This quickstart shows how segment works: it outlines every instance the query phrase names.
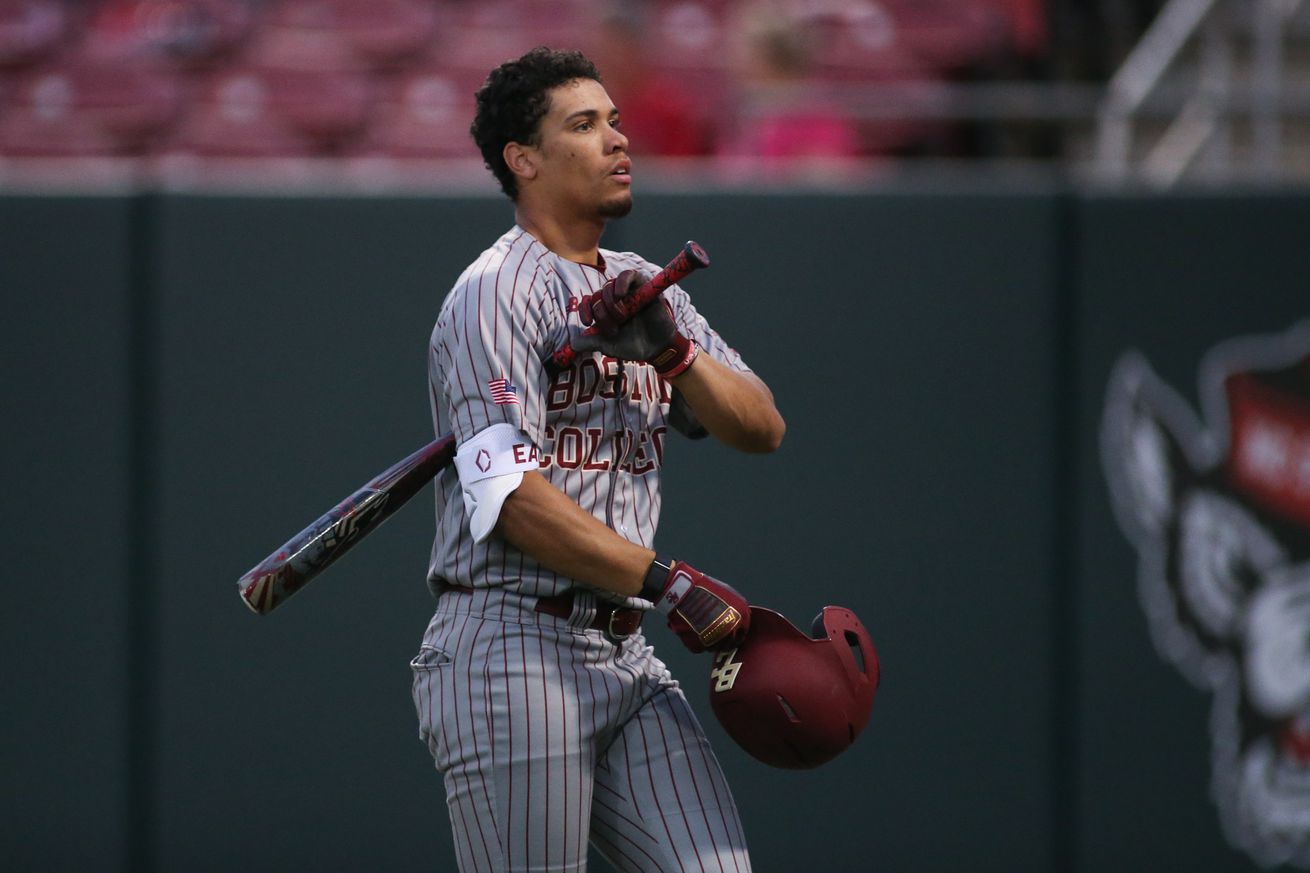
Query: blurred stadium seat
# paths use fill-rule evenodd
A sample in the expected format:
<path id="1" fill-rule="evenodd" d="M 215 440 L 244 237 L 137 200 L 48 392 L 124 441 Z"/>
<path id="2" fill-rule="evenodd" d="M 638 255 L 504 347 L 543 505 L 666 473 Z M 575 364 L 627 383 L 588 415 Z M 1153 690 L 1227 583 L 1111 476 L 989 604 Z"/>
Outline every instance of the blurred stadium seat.
<path id="1" fill-rule="evenodd" d="M 379 155 L 408 158 L 474 157 L 477 153 L 468 132 L 473 113 L 474 93 L 482 77 L 472 78 L 475 74 L 434 65 L 408 72 L 394 79 L 381 89 L 372 122 L 363 138 L 351 152 L 362 155 Z"/>
<path id="2" fill-rule="evenodd" d="M 449 4 L 423 3 L 412 0 L 280 0 L 268 12 L 260 34 L 261 55 L 288 65 L 391 69 L 404 66 L 427 53 L 441 20 L 451 17 Z"/>
<path id="3" fill-rule="evenodd" d="M 94 118 L 77 108 L 74 86 L 67 77 L 55 70 L 32 75 L 20 82 L 6 112 L 0 116 L 0 153 L 16 156 L 74 156 L 111 155 L 117 151 L 117 143 L 96 123 Z"/>
<path id="4" fill-rule="evenodd" d="M 898 117 L 888 95 L 896 94 L 899 100 L 912 92 L 916 84 L 940 78 L 942 72 L 909 46 L 892 13 L 884 6 L 871 0 L 855 0 L 809 15 L 806 24 L 812 28 L 819 45 L 814 57 L 813 74 L 829 83 L 837 102 L 847 107 L 857 129 L 860 153 L 871 156 L 902 153 L 933 136 L 933 125 L 914 118 L 912 112 Z M 904 86 L 891 91 L 877 88 L 888 85 Z"/>
<path id="5" fill-rule="evenodd" d="M 638 132 L 643 99 L 648 103 L 645 154 L 700 155 L 737 134 L 748 88 L 737 56 L 742 20 L 757 3 L 745 0 L 438 0 L 0 0 L 0 154 L 19 155 L 385 156 L 403 158 L 476 157 L 467 133 L 476 92 L 491 68 L 537 45 L 582 49 L 595 56 L 630 105 L 634 134 Z M 862 155 L 902 152 L 933 136 L 933 124 L 898 118 L 883 102 L 887 84 L 917 86 L 978 74 L 996 54 L 1033 42 L 1032 0 L 799 0 L 786 8 L 818 33 L 822 42 L 805 84 L 825 101 L 849 107 L 859 130 Z M 605 22 L 618 15 L 635 28 L 636 41 L 617 51 Z M 660 137 L 650 133 L 674 126 L 683 114 L 690 134 Z"/>
<path id="6" fill-rule="evenodd" d="M 182 97 L 180 85 L 168 72 L 148 63 L 103 63 L 79 58 L 69 63 L 34 69 L 20 78 L 9 101 L 9 109 L 0 120 L 0 148 L 12 155 L 77 155 L 126 154 L 140 151 L 175 121 Z"/>
<path id="7" fill-rule="evenodd" d="M 701 0 L 659 0 L 651 4 L 647 36 L 654 41 L 644 60 L 651 66 L 654 73 L 684 88 L 684 97 L 693 104 L 692 111 L 700 117 L 711 118 L 720 115 L 732 89 L 730 66 L 730 4 Z"/>
<path id="8" fill-rule="evenodd" d="M 159 151 L 168 154 L 187 153 L 205 156 L 260 157 L 285 156 L 307 156 L 314 153 L 315 145 L 310 137 L 296 129 L 289 118 L 279 113 L 274 106 L 274 89 L 268 79 L 256 69 L 230 69 L 217 72 L 201 85 L 197 101 L 174 135 L 159 147 Z"/>
<path id="9" fill-rule="evenodd" d="M 244 53 L 243 62 L 268 69 L 342 69 L 361 70 L 365 65 L 356 55 L 336 15 L 335 4 L 327 0 L 282 0 L 271 8 L 255 32 Z"/>
<path id="10" fill-rule="evenodd" d="M 269 70 L 265 81 L 269 83 L 274 108 L 301 132 L 312 140 L 319 150 L 333 150 L 363 131 L 368 116 L 371 84 L 363 75 L 347 70 L 306 70 L 282 68 Z"/>
<path id="11" fill-rule="evenodd" d="M 64 5 L 54 0 L 0 0 L 0 68 L 16 67 L 34 64 L 51 57 L 63 43 L 70 27 L 70 16 Z"/>
<path id="12" fill-rule="evenodd" d="M 658 0 L 652 4 L 649 25 L 649 36 L 656 40 L 651 52 L 666 68 L 709 69 L 724 69 L 728 60 L 729 7 L 701 0 Z"/>
<path id="13" fill-rule="evenodd" d="M 995 0 L 881 0 L 892 17 L 900 43 L 920 58 L 927 68 L 951 75 L 961 75 L 980 68 L 993 61 L 1006 50 L 1010 43 L 1010 23 Z"/>
<path id="14" fill-rule="evenodd" d="M 478 70 L 483 78 L 495 66 L 540 45 L 564 49 L 584 48 L 589 40 L 590 20 L 575 16 L 577 3 L 546 3 L 544 7 L 556 9 L 560 17 L 550 18 L 527 0 L 491 0 L 491 2 L 471 4 L 452 20 L 446 23 L 438 36 L 432 60 L 454 69 Z"/>
<path id="15" fill-rule="evenodd" d="M 448 5 L 412 0 L 337 0 L 333 5 L 338 27 L 357 54 L 371 66 L 378 69 L 396 69 L 411 63 L 428 51 L 443 19 L 449 19 Z"/>
<path id="16" fill-rule="evenodd" d="M 327 0 L 286 0 L 275 7 L 243 53 L 251 80 L 259 83 L 266 105 L 307 139 L 312 150 L 326 152 L 338 148 L 364 128 L 370 103 L 372 86 L 366 61 L 356 52 L 340 14 L 344 4 Z"/>
<path id="17" fill-rule="evenodd" d="M 476 33 L 486 40 L 496 40 L 495 33 L 500 32 L 515 45 L 510 56 L 515 56 L 538 45 L 547 45 L 553 48 L 577 48 L 586 43 L 587 34 L 600 4 L 586 0 L 485 0 L 485 2 L 464 2 L 452 4 L 458 15 L 457 25 L 471 35 Z"/>

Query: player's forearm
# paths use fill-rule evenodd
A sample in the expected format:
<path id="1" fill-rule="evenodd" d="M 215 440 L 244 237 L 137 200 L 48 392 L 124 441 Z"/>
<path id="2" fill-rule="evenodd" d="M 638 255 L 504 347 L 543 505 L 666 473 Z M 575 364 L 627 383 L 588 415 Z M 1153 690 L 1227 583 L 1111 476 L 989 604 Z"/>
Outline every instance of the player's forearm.
<path id="1" fill-rule="evenodd" d="M 580 507 L 537 472 L 527 472 L 517 489 L 509 495 L 501 509 L 495 533 L 548 568 L 590 586 L 626 595 L 634 595 L 639 592 L 655 553 L 623 538 Z"/>
<path id="2" fill-rule="evenodd" d="M 736 372 L 702 351 L 690 368 L 672 380 L 708 432 L 727 445 L 745 452 L 766 453 L 778 449 L 785 432 L 785 422 L 775 406 L 772 395 L 763 381 L 752 375 Z"/>

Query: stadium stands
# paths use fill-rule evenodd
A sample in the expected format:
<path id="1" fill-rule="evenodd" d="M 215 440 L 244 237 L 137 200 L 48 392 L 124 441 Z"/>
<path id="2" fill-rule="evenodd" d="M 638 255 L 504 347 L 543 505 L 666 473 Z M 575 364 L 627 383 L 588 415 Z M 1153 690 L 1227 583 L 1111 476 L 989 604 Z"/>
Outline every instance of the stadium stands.
<path id="1" fill-rule="evenodd" d="M 650 144 L 668 154 L 697 154 L 734 138 L 749 87 L 734 59 L 742 19 L 759 4 L 742 0 L 649 0 L 618 5 L 598 0 L 153 0 L 0 0 L 0 157 L 105 155 L 158 156 L 469 158 L 477 155 L 467 135 L 474 93 L 491 67 L 538 44 L 598 49 L 604 18 L 620 8 L 637 23 L 644 47 L 638 75 L 615 76 L 632 94 L 643 77 L 659 85 L 651 125 L 668 124 L 667 94 L 682 95 L 689 115 L 713 129 Z M 883 116 L 859 120 L 863 88 L 889 83 L 928 83 L 966 75 L 1015 43 L 1014 32 L 1032 33 L 1032 21 L 1012 18 L 1032 5 L 1012 0 L 809 0 L 785 5 L 799 26 L 810 28 L 819 41 L 803 85 L 826 103 L 855 117 L 858 151 L 866 156 L 910 150 L 927 134 L 923 124 Z M 624 62 L 609 55 L 605 67 Z"/>
<path id="2" fill-rule="evenodd" d="M 172 74 L 147 61 L 106 63 L 75 56 L 63 62 L 35 68 L 21 75 L 8 100 L 8 111 L 0 116 L 0 149 L 11 155 L 97 155 L 138 153 L 147 149 L 176 117 L 181 103 L 181 84 Z"/>

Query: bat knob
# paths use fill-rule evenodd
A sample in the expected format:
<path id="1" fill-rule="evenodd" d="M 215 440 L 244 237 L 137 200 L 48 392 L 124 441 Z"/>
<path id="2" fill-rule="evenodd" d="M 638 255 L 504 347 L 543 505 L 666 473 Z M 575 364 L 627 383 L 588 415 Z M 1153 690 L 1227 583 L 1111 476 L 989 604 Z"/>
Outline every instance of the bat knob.
<path id="1" fill-rule="evenodd" d="M 710 260 L 708 255 L 700 245 L 694 241 L 688 240 L 684 246 L 683 251 L 687 258 L 699 268 L 707 268 L 710 264 Z"/>

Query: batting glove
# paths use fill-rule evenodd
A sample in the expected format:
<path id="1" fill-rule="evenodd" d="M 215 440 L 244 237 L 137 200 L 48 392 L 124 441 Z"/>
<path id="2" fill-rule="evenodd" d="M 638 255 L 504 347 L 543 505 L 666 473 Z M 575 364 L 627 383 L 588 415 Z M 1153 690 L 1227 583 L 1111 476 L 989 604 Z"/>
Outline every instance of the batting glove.
<path id="1" fill-rule="evenodd" d="M 579 304 L 579 317 L 584 325 L 593 326 L 594 330 L 583 335 L 582 345 L 576 337 L 572 344 L 579 351 L 598 349 L 606 354 L 626 360 L 637 360 L 649 362 L 661 377 L 671 379 L 689 368 L 699 352 L 698 346 L 679 331 L 668 303 L 661 297 L 636 313 L 629 312 L 625 303 L 648 279 L 636 270 L 625 270 L 609 281 L 598 291 L 583 297 Z"/>
<path id="2" fill-rule="evenodd" d="M 657 556 L 647 573 L 641 596 L 651 601 L 667 618 L 668 626 L 690 650 L 696 653 L 738 645 L 745 637 L 749 628 L 750 612 L 747 601 L 729 585 L 704 574 L 685 563 Z"/>

